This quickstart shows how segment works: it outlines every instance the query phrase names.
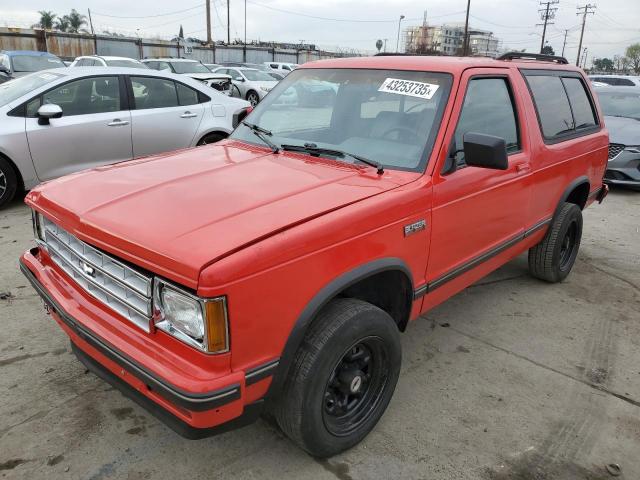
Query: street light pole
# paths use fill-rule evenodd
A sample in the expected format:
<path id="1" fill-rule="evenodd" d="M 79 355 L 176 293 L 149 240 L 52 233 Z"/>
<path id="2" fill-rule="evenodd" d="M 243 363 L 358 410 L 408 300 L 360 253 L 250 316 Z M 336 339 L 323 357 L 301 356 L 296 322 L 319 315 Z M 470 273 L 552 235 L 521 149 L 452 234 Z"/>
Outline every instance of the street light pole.
<path id="1" fill-rule="evenodd" d="M 396 53 L 400 52 L 399 51 L 399 42 L 400 34 L 401 22 L 405 17 L 404 15 L 400 15 L 399 20 L 398 27 L 397 38 Z"/>
<path id="2" fill-rule="evenodd" d="M 470 4 L 470 0 L 468 0 L 467 5 L 465 23 L 464 35 L 463 40 L 463 44 L 462 55 L 465 56 L 468 54 L 468 28 L 469 18 Z"/>

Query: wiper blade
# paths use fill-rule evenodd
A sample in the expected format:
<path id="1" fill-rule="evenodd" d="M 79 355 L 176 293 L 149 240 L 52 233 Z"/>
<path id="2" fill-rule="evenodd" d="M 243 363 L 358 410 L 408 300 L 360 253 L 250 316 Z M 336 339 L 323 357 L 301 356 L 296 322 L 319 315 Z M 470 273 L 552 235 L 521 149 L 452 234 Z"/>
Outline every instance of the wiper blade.
<path id="1" fill-rule="evenodd" d="M 336 149 L 318 147 L 315 143 L 306 143 L 303 145 L 294 145 L 284 144 L 280 147 L 284 150 L 302 152 L 320 155 L 322 154 L 339 157 L 343 157 L 348 156 L 360 162 L 370 166 L 376 168 L 378 175 L 384 174 L 384 167 L 379 163 L 356 154 L 351 153 Z"/>
<path id="2" fill-rule="evenodd" d="M 270 140 L 267 136 L 272 136 L 272 132 L 257 125 L 244 121 L 242 121 L 242 124 L 249 128 L 252 132 L 266 144 L 270 147 L 273 153 L 280 153 L 280 147 Z"/>

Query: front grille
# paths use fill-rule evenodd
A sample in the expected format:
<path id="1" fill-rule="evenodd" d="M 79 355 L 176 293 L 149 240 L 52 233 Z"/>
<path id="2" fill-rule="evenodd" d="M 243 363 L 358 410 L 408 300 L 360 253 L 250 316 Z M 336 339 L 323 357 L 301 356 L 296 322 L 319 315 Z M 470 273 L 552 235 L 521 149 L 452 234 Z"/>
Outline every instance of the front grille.
<path id="1" fill-rule="evenodd" d="M 51 258 L 58 266 L 77 282 L 80 287 L 95 298 L 143 330 L 150 332 L 150 321 L 152 314 L 152 278 L 139 272 L 82 241 L 44 217 L 43 231 L 44 235 L 44 242 Z"/>
<path id="2" fill-rule="evenodd" d="M 609 146 L 608 155 L 608 159 L 610 160 L 616 157 L 625 149 L 625 145 L 613 143 L 610 143 Z"/>

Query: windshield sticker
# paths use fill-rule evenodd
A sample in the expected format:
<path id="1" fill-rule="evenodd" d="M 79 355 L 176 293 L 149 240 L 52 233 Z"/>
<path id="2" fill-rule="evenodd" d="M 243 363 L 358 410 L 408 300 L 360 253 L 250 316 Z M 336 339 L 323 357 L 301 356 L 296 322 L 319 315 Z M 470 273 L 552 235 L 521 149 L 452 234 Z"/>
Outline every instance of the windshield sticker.
<path id="1" fill-rule="evenodd" d="M 422 98 L 429 100 L 433 97 L 439 87 L 439 85 L 413 81 L 391 78 L 387 78 L 380 87 L 378 91 Z"/>

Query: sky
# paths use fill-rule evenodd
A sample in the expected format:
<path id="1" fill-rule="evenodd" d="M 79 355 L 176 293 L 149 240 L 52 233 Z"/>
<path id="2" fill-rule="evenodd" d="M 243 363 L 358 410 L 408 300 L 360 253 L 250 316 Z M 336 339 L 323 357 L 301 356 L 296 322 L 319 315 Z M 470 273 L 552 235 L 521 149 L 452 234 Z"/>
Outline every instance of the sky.
<path id="1" fill-rule="evenodd" d="M 247 16 L 247 38 L 269 41 L 312 43 L 329 50 L 354 49 L 362 53 L 374 53 L 376 39 L 387 39 L 387 50 L 394 51 L 396 47 L 399 15 L 405 15 L 402 27 L 421 24 L 426 10 L 427 24 L 455 23 L 464 22 L 466 0 L 433 0 L 424 2 L 411 0 L 246 0 Z M 167 0 L 112 0 L 108 1 L 90 0 L 20 0 L 0 0 L 0 26 L 29 26 L 38 20 L 37 10 L 50 10 L 62 15 L 75 8 L 85 15 L 90 7 L 96 32 L 108 30 L 132 36 L 170 38 L 176 35 L 181 24 L 186 36 L 206 37 L 205 0 L 185 0 L 178 2 Z M 471 0 L 470 27 L 492 31 L 502 41 L 502 47 L 533 52 L 539 51 L 542 31 L 538 0 Z M 622 54 L 627 46 L 640 41 L 640 0 L 599 0 L 593 16 L 588 14 L 583 45 L 588 51 L 588 66 L 592 59 Z M 564 29 L 568 29 L 565 56 L 575 63 L 582 17 L 576 15 L 576 0 L 559 0 L 553 25 L 548 26 L 546 39 L 558 55 L 563 50 Z M 214 39 L 227 39 L 227 0 L 211 0 L 213 33 Z M 230 0 L 230 38 L 244 38 L 244 0 Z"/>

